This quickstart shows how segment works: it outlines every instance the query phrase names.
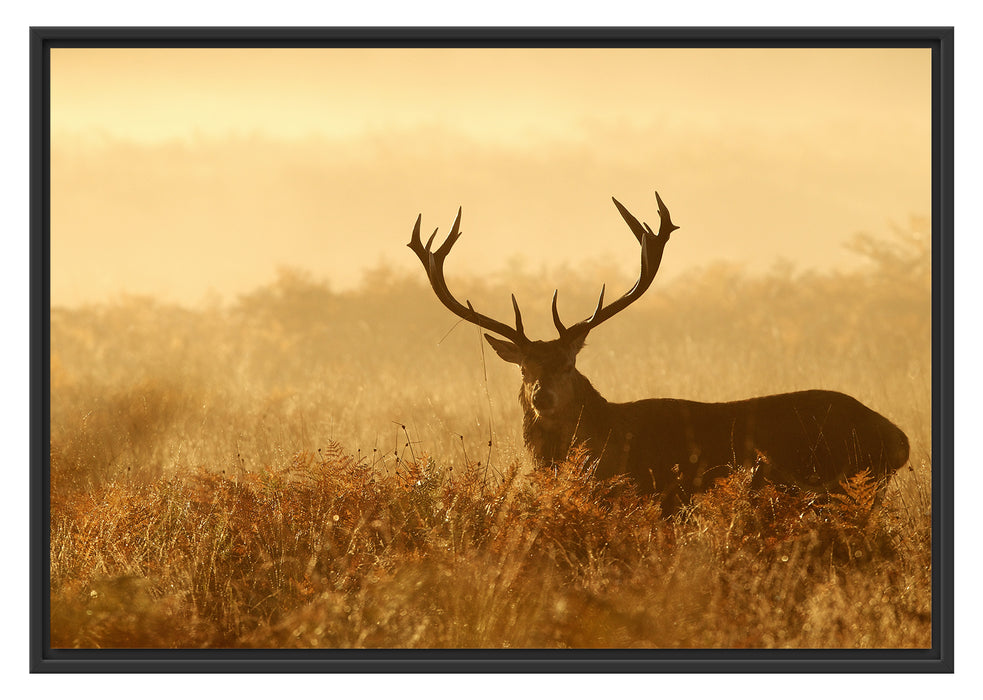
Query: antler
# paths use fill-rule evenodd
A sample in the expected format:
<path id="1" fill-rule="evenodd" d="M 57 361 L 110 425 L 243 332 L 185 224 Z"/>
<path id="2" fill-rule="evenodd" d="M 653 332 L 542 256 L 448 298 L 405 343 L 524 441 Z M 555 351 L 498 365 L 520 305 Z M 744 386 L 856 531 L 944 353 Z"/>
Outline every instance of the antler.
<path id="1" fill-rule="evenodd" d="M 418 217 L 408 246 L 422 262 L 432 287 L 437 297 L 448 309 L 461 318 L 502 336 L 519 345 L 526 345 L 530 343 L 529 339 L 525 336 L 519 308 L 513 293 L 512 300 L 515 316 L 515 329 L 476 311 L 467 299 L 466 307 L 456 300 L 449 290 L 444 279 L 443 268 L 444 261 L 454 244 L 461 235 L 460 226 L 462 211 L 460 207 L 451 230 L 446 240 L 434 251 L 430 250 L 438 229 L 431 235 L 425 246 L 422 243 L 420 233 L 422 214 Z"/>
<path id="2" fill-rule="evenodd" d="M 665 246 L 672 232 L 679 228 L 671 222 L 669 211 L 656 191 L 660 220 L 660 228 L 657 236 L 647 223 L 640 223 L 622 204 L 612 197 L 613 202 L 641 245 L 641 271 L 637 281 L 631 290 L 607 306 L 603 306 L 605 286 L 603 286 L 595 309 L 592 315 L 568 328 L 561 323 L 557 310 L 557 291 L 553 291 L 552 312 L 554 323 L 562 338 L 590 330 L 616 314 L 641 297 L 651 284 L 655 277 L 660 265 Z"/>

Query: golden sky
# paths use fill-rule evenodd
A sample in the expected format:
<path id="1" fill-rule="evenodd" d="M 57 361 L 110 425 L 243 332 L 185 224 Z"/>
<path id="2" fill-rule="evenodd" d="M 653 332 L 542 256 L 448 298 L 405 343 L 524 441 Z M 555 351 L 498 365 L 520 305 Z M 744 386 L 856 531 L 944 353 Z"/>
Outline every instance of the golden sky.
<path id="1" fill-rule="evenodd" d="M 609 200 L 614 195 L 640 218 L 658 225 L 653 190 L 658 189 L 681 228 L 667 251 L 661 274 L 670 278 L 720 259 L 758 271 L 785 259 L 800 269 L 855 264 L 843 243 L 858 231 L 887 235 L 891 224 L 930 214 L 930 51 L 901 49 L 405 50 L 55 49 L 51 63 L 52 191 L 52 304 L 61 305 L 110 300 L 123 293 L 149 294 L 191 304 L 212 293 L 228 299 L 274 278 L 277 267 L 304 268 L 340 289 L 352 286 L 381 261 L 414 272 L 419 263 L 405 245 L 418 212 L 426 228 L 447 230 L 459 205 L 464 206 L 463 236 L 447 264 L 448 274 L 498 273 L 520 260 L 530 269 L 608 260 L 624 271 L 624 280 L 597 280 L 626 289 L 637 275 L 638 247 Z"/>

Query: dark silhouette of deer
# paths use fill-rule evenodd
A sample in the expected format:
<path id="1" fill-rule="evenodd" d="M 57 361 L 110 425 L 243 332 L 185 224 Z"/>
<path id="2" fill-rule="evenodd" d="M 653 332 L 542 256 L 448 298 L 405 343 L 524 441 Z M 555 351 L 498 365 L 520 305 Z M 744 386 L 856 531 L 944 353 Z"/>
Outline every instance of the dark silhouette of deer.
<path id="1" fill-rule="evenodd" d="M 655 493 L 670 512 L 737 466 L 753 467 L 752 487 L 762 485 L 766 480 L 823 494 L 842 490 L 842 481 L 866 470 L 878 480 L 881 496 L 889 478 L 908 460 L 909 446 L 906 435 L 893 423 L 850 396 L 833 391 L 809 390 L 721 403 L 707 403 L 658 397 L 625 403 L 608 403 L 574 365 L 590 331 L 640 298 L 654 280 L 671 233 L 677 229 L 666 206 L 656 192 L 661 223 L 657 235 L 614 198 L 614 204 L 641 245 L 641 272 L 632 290 L 605 306 L 603 286 L 593 315 L 567 328 L 557 313 L 557 293 L 552 294 L 552 316 L 560 338 L 548 341 L 530 340 L 525 335 L 519 307 L 513 294 L 515 328 L 477 312 L 467 299 L 463 306 L 449 291 L 443 276 L 443 262 L 460 235 L 460 208 L 447 239 L 435 251 L 431 248 L 437 229 L 424 246 L 420 236 L 421 216 L 417 219 L 409 245 L 422 262 L 437 298 L 454 314 L 506 339 L 484 335 L 500 358 L 520 366 L 523 380 L 519 398 L 523 413 L 523 439 L 538 465 L 545 466 L 564 460 L 573 446 L 583 445 L 599 479 L 628 474 L 642 493 Z"/>

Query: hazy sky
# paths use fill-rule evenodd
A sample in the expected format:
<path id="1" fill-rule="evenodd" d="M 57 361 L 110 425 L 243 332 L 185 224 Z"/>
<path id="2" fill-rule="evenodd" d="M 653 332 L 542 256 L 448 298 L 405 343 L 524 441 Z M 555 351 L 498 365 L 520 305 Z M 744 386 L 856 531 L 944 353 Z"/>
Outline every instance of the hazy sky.
<path id="1" fill-rule="evenodd" d="M 304 268 L 342 290 L 382 263 L 424 274 L 406 244 L 416 215 L 423 212 L 424 230 L 447 230 L 459 205 L 464 205 L 464 233 L 447 264 L 448 275 L 501 272 L 520 260 L 528 269 L 611 260 L 624 273 L 623 280 L 604 279 L 612 290 L 629 287 L 637 273 L 638 247 L 609 200 L 613 194 L 640 218 L 658 227 L 653 190 L 658 189 L 681 228 L 667 250 L 661 274 L 673 278 L 712 261 L 727 260 L 758 271 L 786 259 L 800 269 L 855 263 L 842 243 L 858 231 L 887 235 L 891 224 L 930 214 L 930 52 L 926 50 L 448 50 L 247 50 L 52 50 L 52 303 L 57 305 L 109 300 L 122 293 L 152 294 L 191 304 L 214 292 L 226 299 L 273 279 L 278 266 Z"/>

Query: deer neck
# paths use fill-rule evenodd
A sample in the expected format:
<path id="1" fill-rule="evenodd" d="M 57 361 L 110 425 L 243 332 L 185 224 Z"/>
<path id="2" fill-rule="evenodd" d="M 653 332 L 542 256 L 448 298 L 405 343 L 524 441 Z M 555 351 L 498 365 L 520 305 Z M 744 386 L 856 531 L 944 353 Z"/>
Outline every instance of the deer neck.
<path id="1" fill-rule="evenodd" d="M 607 409 L 608 403 L 583 375 L 576 371 L 573 386 L 573 399 L 549 416 L 539 416 L 527 399 L 524 391 L 520 391 L 519 399 L 523 412 L 523 435 L 525 444 L 540 465 L 564 461 L 571 446 L 583 442 L 591 443 L 596 441 L 598 436 L 607 434 Z"/>

